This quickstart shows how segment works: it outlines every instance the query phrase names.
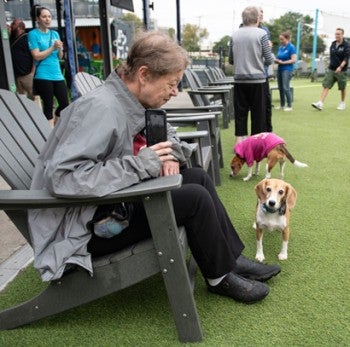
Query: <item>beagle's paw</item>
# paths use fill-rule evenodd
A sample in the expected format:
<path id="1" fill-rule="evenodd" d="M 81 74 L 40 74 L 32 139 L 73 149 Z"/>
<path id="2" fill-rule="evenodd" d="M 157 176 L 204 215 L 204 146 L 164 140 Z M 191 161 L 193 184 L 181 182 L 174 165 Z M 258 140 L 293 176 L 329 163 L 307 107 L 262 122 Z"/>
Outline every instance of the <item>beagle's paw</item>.
<path id="1" fill-rule="evenodd" d="M 257 252 L 255 258 L 257 261 L 262 262 L 265 260 L 264 254 L 262 253 Z"/>
<path id="2" fill-rule="evenodd" d="M 245 181 L 246 182 L 250 180 L 252 176 L 253 175 L 249 175 L 245 177 L 244 176 L 243 181 Z"/>
<path id="3" fill-rule="evenodd" d="M 288 254 L 283 252 L 282 252 L 278 255 L 278 259 L 281 260 L 287 260 L 288 256 Z"/>

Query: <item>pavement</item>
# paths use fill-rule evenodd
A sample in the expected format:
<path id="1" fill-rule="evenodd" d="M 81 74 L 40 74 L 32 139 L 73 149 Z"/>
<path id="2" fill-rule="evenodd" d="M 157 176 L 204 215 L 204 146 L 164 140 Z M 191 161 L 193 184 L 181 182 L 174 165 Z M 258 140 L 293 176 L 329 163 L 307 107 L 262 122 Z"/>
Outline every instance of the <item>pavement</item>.
<path id="1" fill-rule="evenodd" d="M 0 292 L 16 277 L 19 272 L 33 262 L 33 250 L 5 213 L 0 210 L 0 288 Z M 171 107 L 175 108 L 180 107 L 191 107 L 194 105 L 186 92 L 179 92 L 178 96 L 170 100 L 164 107 L 170 108 Z M 0 190 L 10 189 L 10 188 L 0 175 Z"/>

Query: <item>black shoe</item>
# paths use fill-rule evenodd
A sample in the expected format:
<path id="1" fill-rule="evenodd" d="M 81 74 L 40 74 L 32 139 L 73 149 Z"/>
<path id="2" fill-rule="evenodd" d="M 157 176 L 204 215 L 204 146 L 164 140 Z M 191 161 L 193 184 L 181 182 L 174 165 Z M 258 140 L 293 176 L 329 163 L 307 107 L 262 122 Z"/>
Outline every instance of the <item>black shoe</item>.
<path id="1" fill-rule="evenodd" d="M 269 291 L 269 287 L 265 284 L 257 281 L 253 281 L 242 277 L 230 271 L 225 277 L 219 284 L 215 286 L 211 286 L 207 283 L 208 290 L 213 293 L 221 295 L 230 297 L 237 301 L 249 304 L 259 301 L 263 299 L 268 295 Z"/>
<path id="2" fill-rule="evenodd" d="M 278 265 L 271 265 L 263 264 L 250 260 L 242 255 L 237 258 L 235 267 L 232 271 L 237 274 L 241 276 L 252 280 L 261 281 L 265 281 L 277 275 L 281 271 L 281 267 Z"/>

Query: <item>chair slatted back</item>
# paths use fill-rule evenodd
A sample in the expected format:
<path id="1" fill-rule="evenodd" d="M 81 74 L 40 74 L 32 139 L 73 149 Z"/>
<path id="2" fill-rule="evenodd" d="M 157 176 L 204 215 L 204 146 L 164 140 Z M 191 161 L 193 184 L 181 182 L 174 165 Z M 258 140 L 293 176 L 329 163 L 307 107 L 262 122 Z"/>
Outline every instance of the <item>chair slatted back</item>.
<path id="1" fill-rule="evenodd" d="M 191 99 L 195 107 L 196 106 L 205 106 L 210 105 L 210 103 L 209 98 L 205 95 L 194 94 L 190 94 Z M 184 75 L 190 88 L 193 92 L 198 90 L 198 86 L 196 82 L 190 69 L 186 69 L 184 73 Z"/>
<path id="2" fill-rule="evenodd" d="M 199 87 L 201 87 L 208 86 L 211 81 L 206 72 L 207 69 L 201 68 L 197 68 L 192 70 L 195 76 L 197 76 L 198 79 L 200 84 Z"/>
<path id="3" fill-rule="evenodd" d="M 43 146 L 47 139 L 51 129 L 45 116 L 40 109 L 35 103 L 24 96 L 6 90 L 0 89 L 0 174 L 12 189 L 29 189 L 36 160 Z"/>
<path id="4" fill-rule="evenodd" d="M 103 85 L 103 81 L 97 77 L 85 72 L 79 72 L 74 76 L 74 80 L 73 82 L 79 96 L 85 95 L 85 94 L 94 89 L 102 85 Z"/>

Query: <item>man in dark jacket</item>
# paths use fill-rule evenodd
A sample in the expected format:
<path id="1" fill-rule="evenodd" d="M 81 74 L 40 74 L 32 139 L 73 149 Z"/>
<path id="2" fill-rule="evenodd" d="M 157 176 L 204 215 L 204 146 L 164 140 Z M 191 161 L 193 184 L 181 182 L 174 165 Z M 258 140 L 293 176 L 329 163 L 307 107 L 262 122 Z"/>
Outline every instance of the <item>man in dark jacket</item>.
<path id="1" fill-rule="evenodd" d="M 29 50 L 27 34 L 25 31 L 25 25 L 23 21 L 19 19 L 14 19 L 11 25 L 10 44 L 11 42 L 11 52 L 16 84 L 17 92 L 20 94 L 26 94 L 29 98 L 33 99 L 33 77 L 34 73 L 33 64 L 33 59 L 30 50 Z"/>
<path id="2" fill-rule="evenodd" d="M 332 42 L 330 49 L 330 63 L 322 84 L 323 86 L 323 90 L 321 94 L 319 102 L 312 103 L 312 106 L 320 111 L 323 109 L 323 105 L 324 101 L 327 96 L 329 91 L 337 81 L 339 91 L 341 92 L 341 100 L 337 108 L 339 110 L 345 110 L 346 105 L 345 104 L 346 89 L 347 79 L 346 74 L 348 63 L 350 56 L 350 46 L 348 42 L 344 40 L 344 30 L 341 28 L 337 28 L 335 34 L 336 40 Z"/>

